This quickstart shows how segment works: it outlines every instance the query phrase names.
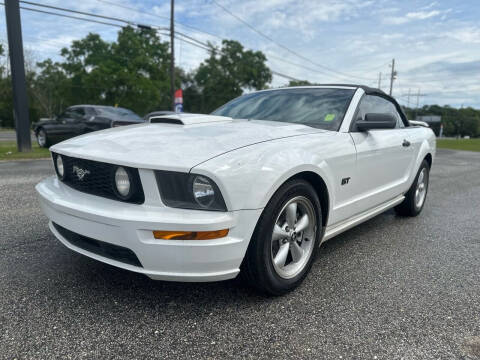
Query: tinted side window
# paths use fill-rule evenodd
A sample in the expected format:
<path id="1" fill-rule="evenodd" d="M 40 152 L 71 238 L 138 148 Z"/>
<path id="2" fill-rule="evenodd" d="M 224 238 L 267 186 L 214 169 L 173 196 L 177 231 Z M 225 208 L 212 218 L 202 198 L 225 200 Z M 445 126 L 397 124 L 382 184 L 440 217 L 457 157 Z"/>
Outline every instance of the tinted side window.
<path id="1" fill-rule="evenodd" d="M 65 120 L 70 120 L 75 119 L 75 115 L 73 109 L 66 109 L 62 116 L 62 119 Z"/>
<path id="2" fill-rule="evenodd" d="M 83 108 L 77 108 L 79 107 L 75 108 L 74 107 L 73 111 L 75 115 L 80 116 L 84 116 L 85 114 L 85 112 Z"/>
<path id="3" fill-rule="evenodd" d="M 370 113 L 385 113 L 392 114 L 397 120 L 397 128 L 404 127 L 403 121 L 397 111 L 395 105 L 391 102 L 381 97 L 372 95 L 367 95 L 363 97 L 359 106 L 359 110 L 357 118 L 365 119 L 365 114 Z"/>
<path id="4" fill-rule="evenodd" d="M 85 112 L 83 108 L 79 108 L 77 107 L 72 109 L 66 110 L 69 112 L 70 118 L 76 121 L 82 121 L 85 115 Z"/>
<path id="5" fill-rule="evenodd" d="M 96 115 L 96 113 L 94 109 L 95 108 L 89 107 L 85 107 L 87 108 L 83 108 L 85 109 L 85 113 L 88 115 L 93 116 L 91 115 Z"/>
<path id="6" fill-rule="evenodd" d="M 61 121 L 65 120 L 68 116 L 68 114 L 67 110 L 65 111 L 59 115 L 57 117 L 57 121 Z"/>

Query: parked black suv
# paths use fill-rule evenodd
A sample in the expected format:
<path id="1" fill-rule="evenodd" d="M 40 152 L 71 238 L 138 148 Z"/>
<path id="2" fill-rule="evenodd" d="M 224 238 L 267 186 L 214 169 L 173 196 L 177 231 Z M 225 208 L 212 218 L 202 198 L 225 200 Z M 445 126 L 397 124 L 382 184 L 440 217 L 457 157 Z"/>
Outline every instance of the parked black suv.
<path id="1" fill-rule="evenodd" d="M 118 126 L 135 124 L 144 122 L 146 121 L 130 110 L 118 107 L 91 105 L 76 105 L 68 108 L 61 114 L 53 119 L 38 122 L 35 126 L 34 130 L 39 146 L 43 147 L 47 147 L 57 142 L 83 134 L 94 131 Z"/>

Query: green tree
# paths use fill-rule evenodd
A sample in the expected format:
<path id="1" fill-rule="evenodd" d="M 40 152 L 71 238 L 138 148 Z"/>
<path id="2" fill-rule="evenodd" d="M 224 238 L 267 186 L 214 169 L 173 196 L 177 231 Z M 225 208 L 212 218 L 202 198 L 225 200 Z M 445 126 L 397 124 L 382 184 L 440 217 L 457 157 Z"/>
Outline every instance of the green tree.
<path id="1" fill-rule="evenodd" d="M 67 78 L 64 70 L 61 64 L 50 59 L 47 59 L 37 64 L 39 71 L 33 82 L 33 86 L 32 97 L 38 105 L 40 112 L 50 118 L 51 118 L 60 113 L 66 106 L 71 105 L 72 100 L 69 96 L 71 80 Z"/>
<path id="2" fill-rule="evenodd" d="M 60 54 L 64 57 L 64 61 L 61 65 L 70 81 L 67 97 L 74 99 L 76 103 L 96 103 L 101 102 L 104 98 L 103 94 L 108 88 L 109 84 L 104 81 L 108 80 L 105 75 L 105 62 L 109 62 L 111 58 L 110 44 L 102 40 L 99 35 L 90 33 L 84 39 L 73 41 L 70 48 L 63 48 Z M 99 81 L 102 85 L 98 86 Z"/>
<path id="3" fill-rule="evenodd" d="M 0 44 L 0 127 L 4 127 L 11 128 L 15 126 L 13 112 L 13 94 L 11 74 L 8 69 L 8 57 L 5 53 L 3 44 Z M 32 86 L 34 80 L 35 74 L 32 68 L 26 65 L 26 79 L 27 95 L 29 99 L 29 115 L 31 120 L 37 118 L 38 114 L 37 108 L 32 103 L 32 95 L 33 91 Z M 28 57 L 29 53 L 25 53 L 25 63 L 32 64 L 31 58 Z"/>
<path id="4" fill-rule="evenodd" d="M 315 85 L 305 80 L 298 80 L 300 81 L 294 80 L 290 80 L 287 86 L 289 87 L 302 86 Z"/>
<path id="5" fill-rule="evenodd" d="M 242 94 L 244 90 L 257 90 L 265 88 L 272 78 L 272 74 L 266 63 L 266 57 L 262 52 L 258 51 L 245 50 L 239 42 L 230 40 L 224 40 L 220 49 L 215 48 L 212 46 L 209 58 L 202 62 L 193 77 L 195 84 L 193 88 L 186 90 L 186 94 L 192 97 L 192 109 L 199 112 L 208 113 L 230 100 Z"/>
<path id="6" fill-rule="evenodd" d="M 408 118 L 411 119 L 415 119 L 418 114 L 418 116 L 427 115 L 436 115 L 441 116 L 441 121 L 444 128 L 442 133 L 446 136 L 467 136 L 475 137 L 480 136 L 480 111 L 470 107 L 466 108 L 457 109 L 447 105 L 443 106 L 435 105 L 426 105 L 419 109 L 413 109 L 404 107 Z"/>
<path id="7" fill-rule="evenodd" d="M 153 110 L 170 108 L 171 101 L 169 81 L 169 50 L 168 43 L 162 42 L 155 30 L 126 28 L 119 31 L 116 42 L 110 43 L 103 41 L 98 34 L 90 34 L 84 39 L 73 42 L 70 48 L 63 48 L 61 54 L 66 59 L 62 65 L 67 75 L 71 79 L 70 96 L 78 103 L 86 103 L 112 105 L 117 105 L 129 108 L 141 115 Z M 181 79 L 177 79 L 177 86 L 180 86 Z"/>

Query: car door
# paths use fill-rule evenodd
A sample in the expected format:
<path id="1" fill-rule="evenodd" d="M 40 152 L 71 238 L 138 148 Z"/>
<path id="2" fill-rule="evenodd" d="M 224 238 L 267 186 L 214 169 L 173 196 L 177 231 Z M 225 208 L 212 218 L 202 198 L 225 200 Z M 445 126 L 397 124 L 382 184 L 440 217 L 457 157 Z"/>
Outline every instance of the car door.
<path id="1" fill-rule="evenodd" d="M 79 107 L 71 107 L 66 110 L 58 119 L 59 136 L 63 139 L 68 139 L 84 133 L 85 123 L 85 112 L 83 108 Z"/>
<path id="2" fill-rule="evenodd" d="M 55 142 L 61 141 L 67 138 L 68 134 L 68 120 L 71 116 L 69 107 L 64 112 L 57 116 L 52 124 L 48 126 L 47 132 L 49 137 Z"/>
<path id="3" fill-rule="evenodd" d="M 355 183 L 357 196 L 356 202 L 357 212 L 362 212 L 381 204 L 398 196 L 405 192 L 411 165 L 414 155 L 413 147 L 408 140 L 408 134 L 405 129 L 405 125 L 393 102 L 386 98 L 375 95 L 365 95 L 359 103 L 355 120 L 365 120 L 365 115 L 369 113 L 390 113 L 397 119 L 397 126 L 392 129 L 378 129 L 361 132 L 357 130 L 353 122 L 350 133 L 354 142 L 357 151 L 356 174 L 357 179 Z"/>
<path id="4" fill-rule="evenodd" d="M 77 107 L 72 108 L 71 115 L 69 122 L 69 137 L 77 136 L 85 133 L 86 129 L 87 115 L 84 107 L 75 106 Z"/>

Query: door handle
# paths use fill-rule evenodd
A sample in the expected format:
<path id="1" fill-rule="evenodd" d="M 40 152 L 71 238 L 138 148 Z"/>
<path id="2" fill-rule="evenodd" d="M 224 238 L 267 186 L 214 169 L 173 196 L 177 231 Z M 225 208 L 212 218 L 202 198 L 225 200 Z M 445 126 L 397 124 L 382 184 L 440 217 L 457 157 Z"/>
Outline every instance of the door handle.
<path id="1" fill-rule="evenodd" d="M 402 145 L 404 147 L 409 147 L 411 144 L 408 140 L 404 139 Z"/>

